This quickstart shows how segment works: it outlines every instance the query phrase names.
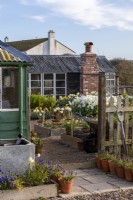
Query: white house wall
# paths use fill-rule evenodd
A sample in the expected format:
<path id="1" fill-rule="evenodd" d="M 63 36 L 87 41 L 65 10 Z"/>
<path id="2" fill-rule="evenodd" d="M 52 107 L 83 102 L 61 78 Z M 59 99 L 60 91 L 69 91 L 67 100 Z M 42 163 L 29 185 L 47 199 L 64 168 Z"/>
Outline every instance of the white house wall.
<path id="1" fill-rule="evenodd" d="M 46 41 L 38 45 L 27 51 L 26 50 L 27 54 L 32 55 L 48 55 L 48 41 Z"/>
<path id="2" fill-rule="evenodd" d="M 60 43 L 56 41 L 55 46 L 56 51 L 55 49 L 56 55 L 70 54 L 74 55 L 75 53 L 71 50 Z"/>

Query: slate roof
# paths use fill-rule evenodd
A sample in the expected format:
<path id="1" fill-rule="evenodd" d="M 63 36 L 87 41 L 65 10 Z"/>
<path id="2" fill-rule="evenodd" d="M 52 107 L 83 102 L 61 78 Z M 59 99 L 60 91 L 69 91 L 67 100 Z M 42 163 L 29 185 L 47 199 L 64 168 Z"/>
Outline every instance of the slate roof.
<path id="1" fill-rule="evenodd" d="M 31 56 L 28 56 L 16 49 L 10 46 L 6 43 L 5 43 L 0 40 L 0 62 L 24 62 L 31 63 L 32 61 L 30 57 Z"/>
<path id="2" fill-rule="evenodd" d="M 16 48 L 21 51 L 26 51 L 44 42 L 48 40 L 48 38 L 41 38 L 39 39 L 22 40 L 20 41 L 7 42 L 7 44 L 11 45 L 12 47 Z"/>
<path id="3" fill-rule="evenodd" d="M 105 56 L 97 56 L 97 59 L 96 59 L 100 69 L 100 72 L 105 72 L 105 73 L 109 72 L 112 73 L 110 72 L 115 73 L 117 72 L 117 70 Z"/>
<path id="4" fill-rule="evenodd" d="M 33 65 L 32 67 L 28 67 L 28 72 L 31 73 L 71 73 L 80 73 L 80 69 L 82 65 L 81 59 L 80 56 L 68 55 L 54 55 L 31 55 L 32 61 L 33 61 Z M 116 72 L 116 70 L 108 60 L 103 56 L 97 56 L 97 62 L 100 68 L 100 71 L 103 72 Z"/>

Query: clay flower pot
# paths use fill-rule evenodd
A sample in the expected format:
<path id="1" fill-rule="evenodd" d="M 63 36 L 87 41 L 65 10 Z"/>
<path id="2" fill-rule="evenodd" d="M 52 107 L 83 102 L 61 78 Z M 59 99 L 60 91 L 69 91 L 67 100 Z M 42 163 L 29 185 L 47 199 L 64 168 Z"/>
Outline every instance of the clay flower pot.
<path id="1" fill-rule="evenodd" d="M 110 171 L 109 166 L 109 164 L 108 160 L 101 159 L 102 167 L 103 171 L 105 172 L 109 172 Z"/>
<path id="2" fill-rule="evenodd" d="M 68 194 L 69 193 L 72 191 L 73 184 L 73 180 L 67 181 L 65 181 L 61 179 L 59 181 L 59 185 L 62 193 Z"/>
<path id="3" fill-rule="evenodd" d="M 109 162 L 109 166 L 110 172 L 112 175 L 116 175 L 117 174 L 116 171 L 116 164 L 114 162 L 110 161 Z"/>
<path id="4" fill-rule="evenodd" d="M 125 172 L 124 167 L 120 166 L 116 166 L 117 176 L 120 178 L 124 179 L 125 177 Z"/>
<path id="5" fill-rule="evenodd" d="M 132 169 L 126 169 L 125 167 L 125 176 L 126 180 L 132 182 L 133 180 L 133 176 Z"/>
<path id="6" fill-rule="evenodd" d="M 97 168 L 102 169 L 102 165 L 101 158 L 97 157 L 96 158 L 96 162 Z"/>

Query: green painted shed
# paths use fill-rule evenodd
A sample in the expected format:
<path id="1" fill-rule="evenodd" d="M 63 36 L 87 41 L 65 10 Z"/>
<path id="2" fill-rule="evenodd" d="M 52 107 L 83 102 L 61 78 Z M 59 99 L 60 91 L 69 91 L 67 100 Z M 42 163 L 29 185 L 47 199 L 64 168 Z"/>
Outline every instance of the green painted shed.
<path id="1" fill-rule="evenodd" d="M 0 42 L 0 139 L 16 139 L 19 133 L 23 135 L 23 137 L 28 138 L 29 134 L 28 127 L 28 99 L 27 78 L 27 66 L 28 66 L 32 65 L 32 61 L 30 57 L 16 49 L 12 47 L 1 41 Z"/>

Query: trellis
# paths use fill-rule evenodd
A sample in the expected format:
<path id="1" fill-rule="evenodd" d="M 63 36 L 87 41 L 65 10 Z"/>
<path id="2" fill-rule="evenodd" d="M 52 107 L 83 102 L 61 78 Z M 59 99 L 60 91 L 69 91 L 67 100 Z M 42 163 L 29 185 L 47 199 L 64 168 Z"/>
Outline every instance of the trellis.
<path id="1" fill-rule="evenodd" d="M 129 99 L 128 97 L 124 99 L 122 97 L 118 97 L 117 100 L 117 105 L 114 104 L 114 98 L 112 97 L 111 96 L 109 104 L 106 108 L 107 117 L 108 125 L 108 133 L 106 130 L 106 135 L 104 143 L 103 142 L 104 148 L 108 147 L 111 152 L 112 150 L 113 149 L 116 154 L 120 152 L 118 151 L 121 151 L 122 141 L 121 134 L 122 128 L 122 124 L 123 122 L 125 141 L 126 145 L 131 147 L 133 150 L 133 119 L 129 120 L 129 111 L 131 116 L 133 116 L 133 100 Z M 123 119 L 122 122 L 118 120 L 119 115 L 123 115 Z M 116 119 L 115 123 L 114 121 L 114 115 Z M 107 126 L 106 129 L 107 131 Z"/>

